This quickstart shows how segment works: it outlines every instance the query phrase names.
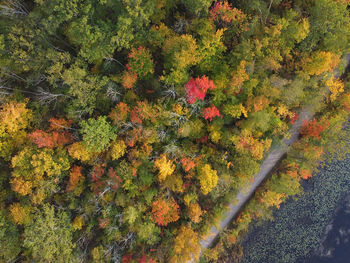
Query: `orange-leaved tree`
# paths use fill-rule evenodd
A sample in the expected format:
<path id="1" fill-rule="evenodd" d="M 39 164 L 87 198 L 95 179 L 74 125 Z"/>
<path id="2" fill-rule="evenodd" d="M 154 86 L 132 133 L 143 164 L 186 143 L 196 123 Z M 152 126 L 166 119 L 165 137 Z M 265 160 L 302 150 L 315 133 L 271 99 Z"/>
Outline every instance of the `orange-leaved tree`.
<path id="1" fill-rule="evenodd" d="M 69 180 L 67 187 L 67 191 L 72 191 L 77 192 L 77 196 L 78 194 L 79 196 L 82 191 L 82 189 L 79 191 L 74 191 L 77 187 L 79 185 L 83 183 L 85 179 L 85 178 L 82 173 L 82 167 L 76 165 L 71 168 Z"/>
<path id="2" fill-rule="evenodd" d="M 301 134 L 307 138 L 308 137 L 315 138 L 319 140 L 321 139 L 321 136 L 322 132 L 323 132 L 329 128 L 329 123 L 327 122 L 318 122 L 315 117 L 313 120 L 307 121 L 303 121 L 302 129 L 301 130 Z"/>
<path id="3" fill-rule="evenodd" d="M 161 226 L 167 226 L 169 223 L 177 221 L 179 218 L 180 210 L 178 205 L 174 199 L 165 200 L 163 199 L 157 199 L 159 200 L 153 202 L 152 205 L 152 212 L 151 212 L 154 222 Z"/>

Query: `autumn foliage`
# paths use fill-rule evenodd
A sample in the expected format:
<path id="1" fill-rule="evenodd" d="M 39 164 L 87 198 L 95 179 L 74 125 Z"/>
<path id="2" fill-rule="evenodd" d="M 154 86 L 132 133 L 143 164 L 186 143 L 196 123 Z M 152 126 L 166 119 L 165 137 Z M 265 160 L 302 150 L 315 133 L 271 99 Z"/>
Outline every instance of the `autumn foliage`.
<path id="1" fill-rule="evenodd" d="M 198 204 L 199 203 L 191 203 L 189 206 L 189 216 L 191 220 L 195 223 L 197 223 L 201 222 L 202 219 L 201 216 L 203 213 L 203 212 L 201 208 Z"/>
<path id="2" fill-rule="evenodd" d="M 20 102 L 12 101 L 1 105 L 0 118 L 0 122 L 2 127 L 4 127 L 5 131 L 10 134 L 12 134 L 24 129 L 28 127 L 32 119 L 33 115 L 33 114 L 32 110 L 28 109 L 27 106 L 26 102 Z"/>
<path id="3" fill-rule="evenodd" d="M 119 102 L 110 113 L 109 116 L 112 120 L 115 125 L 119 124 L 126 121 L 128 117 L 130 109 L 128 105 L 126 103 L 122 102 Z"/>
<path id="4" fill-rule="evenodd" d="M 176 222 L 179 218 L 179 214 L 180 212 L 179 207 L 175 200 L 171 199 L 167 200 L 160 199 L 158 200 L 153 202 L 152 205 L 152 212 L 151 212 L 154 222 L 161 226 L 166 226 L 170 223 L 172 222 Z"/>
<path id="5" fill-rule="evenodd" d="M 127 89 L 132 89 L 135 85 L 137 81 L 138 77 L 138 75 L 132 71 L 128 70 L 126 72 L 125 70 L 122 76 L 122 86 Z"/>
<path id="6" fill-rule="evenodd" d="M 96 165 L 93 167 L 93 171 L 91 173 L 91 181 L 93 182 L 92 187 L 92 188 L 96 194 L 103 190 L 104 185 L 105 187 L 105 182 L 103 179 L 103 178 L 105 171 L 104 167 L 101 165 Z"/>
<path id="7" fill-rule="evenodd" d="M 253 205 L 245 207 L 236 223 L 218 239 L 218 249 L 203 250 L 203 262 L 224 262 L 235 260 L 236 251 L 227 247 L 233 242 L 238 246 L 240 234 L 246 225 L 260 215 L 268 216 L 267 207 L 278 207 L 285 199 L 302 191 L 300 182 L 311 177 L 324 152 L 335 152 L 337 134 L 345 130 L 343 125 L 350 117 L 349 71 L 343 58 L 350 46 L 350 21 L 348 0 L 271 1 L 187 0 L 98 0 L 80 1 L 46 0 L 24 1 L 7 0 L 0 3 L 1 15 L 0 57 L 0 262 L 77 262 L 183 263 L 198 258 L 201 238 L 206 237 L 213 223 L 218 221 L 232 198 L 253 183 L 273 141 L 278 146 L 286 138 L 296 138 L 300 121 L 296 122 L 303 109 L 315 110 L 316 119 L 303 123 L 298 141 L 289 146 L 285 159 L 289 164 L 274 172 L 252 196 Z M 296 133 L 289 137 L 290 125 L 297 122 Z M 218 256 L 226 248 L 231 249 L 228 255 Z"/>
<path id="8" fill-rule="evenodd" d="M 67 191 L 71 191 L 78 186 L 78 184 L 84 181 L 85 179 L 85 178 L 82 174 L 82 167 L 78 166 L 74 166 L 71 168 L 69 180 L 67 187 Z"/>
<path id="9" fill-rule="evenodd" d="M 175 254 L 170 260 L 171 263 L 185 262 L 189 261 L 193 259 L 197 260 L 199 256 L 200 251 L 199 238 L 198 234 L 194 232 L 192 228 L 189 226 L 181 226 L 177 235 L 174 242 L 174 250 Z"/>
<path id="10" fill-rule="evenodd" d="M 50 124 L 48 131 L 38 130 L 33 131 L 32 133 L 28 134 L 28 138 L 35 144 L 40 148 L 46 147 L 49 148 L 59 147 L 64 146 L 73 142 L 73 135 L 66 130 L 72 126 L 72 120 L 66 120 L 62 118 L 52 118 L 49 120 Z"/>
<path id="11" fill-rule="evenodd" d="M 26 140 L 26 130 L 30 125 L 33 118 L 33 111 L 27 107 L 27 102 L 10 101 L 1 105 L 0 112 L 0 156 L 6 160 L 10 160 L 13 152 L 17 149 L 19 145 L 23 144 Z"/>
<path id="12" fill-rule="evenodd" d="M 212 191 L 212 190 L 217 184 L 218 179 L 217 172 L 216 170 L 213 170 L 209 164 L 204 164 L 198 168 L 198 178 L 200 182 L 201 190 L 204 195 L 206 195 L 210 192 Z"/>
<path id="13" fill-rule="evenodd" d="M 152 120 L 155 116 L 156 118 L 156 111 L 152 105 L 146 101 L 138 101 L 136 106 L 133 107 L 130 111 L 130 119 L 133 123 L 140 124 L 145 120 Z"/>
<path id="14" fill-rule="evenodd" d="M 251 133 L 247 130 L 243 130 L 240 137 L 236 139 L 233 139 L 235 143 L 235 147 L 239 152 L 244 153 L 249 153 L 254 159 L 259 160 L 263 158 L 263 153 L 269 149 L 271 145 L 272 141 L 272 140 L 268 139 L 264 140 L 259 140 L 253 137 Z"/>
<path id="15" fill-rule="evenodd" d="M 50 118 L 49 122 L 50 124 L 49 132 L 54 130 L 58 131 L 68 129 L 72 126 L 73 120 L 71 119 L 67 120 L 63 118 Z"/>
<path id="16" fill-rule="evenodd" d="M 274 206 L 278 209 L 280 208 L 280 204 L 283 202 L 285 195 L 286 194 L 281 193 L 277 193 L 269 190 L 265 192 L 264 192 L 261 197 L 260 201 L 263 203 L 265 203 L 265 205 L 271 207 L 269 206 Z"/>
<path id="17" fill-rule="evenodd" d="M 83 162 L 88 162 L 92 160 L 95 156 L 95 154 L 91 152 L 88 152 L 84 146 L 81 142 L 76 142 L 68 146 L 68 152 L 71 157 L 75 159 L 79 160 Z"/>
<path id="18" fill-rule="evenodd" d="M 213 6 L 210 11 L 211 18 L 215 21 L 220 21 L 224 22 L 229 23 L 233 21 L 242 22 L 246 16 L 244 13 L 236 8 L 233 8 L 231 4 L 226 1 L 217 1 Z"/>
<path id="19" fill-rule="evenodd" d="M 10 205 L 9 209 L 13 219 L 16 223 L 21 225 L 29 223 L 31 219 L 30 216 L 31 211 L 31 207 L 29 206 L 21 206 L 21 204 L 19 203 L 14 203 Z"/>
<path id="20" fill-rule="evenodd" d="M 210 107 L 208 107 L 203 110 L 203 115 L 204 119 L 211 121 L 215 117 L 221 117 L 221 118 L 223 117 L 220 113 L 218 109 L 214 106 L 213 105 Z"/>
<path id="21" fill-rule="evenodd" d="M 307 57 L 302 60 L 302 67 L 304 71 L 311 75 L 319 75 L 326 72 L 330 72 L 333 71 L 338 64 L 340 60 L 340 57 L 334 53 L 322 51 L 320 51 L 313 53 L 312 57 Z"/>
<path id="22" fill-rule="evenodd" d="M 180 160 L 183 168 L 185 172 L 188 172 L 196 166 L 195 161 L 189 158 L 183 158 Z"/>
<path id="23" fill-rule="evenodd" d="M 154 72 L 154 66 L 151 54 L 149 50 L 141 46 L 140 46 L 136 49 L 132 49 L 128 56 L 129 60 L 128 64 L 126 66 L 130 71 L 135 73 L 140 78 L 144 78 Z"/>
<path id="24" fill-rule="evenodd" d="M 329 128 L 329 123 L 327 122 L 318 122 L 315 117 L 313 120 L 309 121 L 303 121 L 301 132 L 302 135 L 306 137 L 316 138 L 316 139 L 320 140 L 322 132 L 323 132 Z"/>
<path id="25" fill-rule="evenodd" d="M 175 170 L 175 166 L 171 160 L 168 160 L 166 155 L 164 153 L 161 157 L 154 162 L 154 167 L 159 170 L 159 174 L 158 177 L 159 181 L 163 181 L 166 177 L 171 175 L 174 171 Z"/>
<path id="26" fill-rule="evenodd" d="M 197 99 L 200 100 L 204 101 L 204 98 L 208 90 L 212 90 L 216 88 L 212 80 L 208 80 L 210 79 L 205 75 L 200 78 L 201 77 L 197 77 L 196 79 L 191 78 L 187 84 L 185 86 L 187 97 L 187 102 L 191 104 L 195 103 Z"/>
<path id="27" fill-rule="evenodd" d="M 305 180 L 306 180 L 312 177 L 313 176 L 311 171 L 308 169 L 301 169 L 299 172 L 299 173 L 302 179 L 303 178 Z"/>
<path id="28" fill-rule="evenodd" d="M 333 78 L 332 76 L 326 83 L 331 93 L 330 95 L 330 99 L 332 102 L 335 101 L 338 96 L 344 92 L 344 84 L 341 80 Z"/>
<path id="29" fill-rule="evenodd" d="M 28 133 L 28 138 L 40 148 L 44 147 L 51 148 L 62 146 L 63 146 L 72 142 L 73 142 L 73 138 L 72 134 L 66 131 L 59 131 L 45 132 L 41 130 L 37 130 L 33 132 L 29 134 Z"/>

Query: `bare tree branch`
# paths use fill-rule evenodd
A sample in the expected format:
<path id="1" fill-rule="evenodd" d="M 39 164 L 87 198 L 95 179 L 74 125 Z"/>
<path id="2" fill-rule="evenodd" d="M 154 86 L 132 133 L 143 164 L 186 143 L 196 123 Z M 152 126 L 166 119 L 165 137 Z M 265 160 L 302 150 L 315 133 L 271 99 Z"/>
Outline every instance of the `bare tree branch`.
<path id="1" fill-rule="evenodd" d="M 8 1 L 4 1 L 2 5 L 0 5 L 0 15 L 10 16 L 21 15 L 28 15 L 29 13 L 27 9 L 25 7 L 20 1 L 16 0 L 6 0 Z"/>

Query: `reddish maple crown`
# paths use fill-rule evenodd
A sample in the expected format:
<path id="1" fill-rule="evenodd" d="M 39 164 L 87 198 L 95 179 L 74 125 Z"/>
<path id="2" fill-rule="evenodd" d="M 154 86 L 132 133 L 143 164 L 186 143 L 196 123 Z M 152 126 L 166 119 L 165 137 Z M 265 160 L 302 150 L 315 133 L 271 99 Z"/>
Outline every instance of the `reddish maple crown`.
<path id="1" fill-rule="evenodd" d="M 216 87 L 211 79 L 210 81 L 208 77 L 204 75 L 200 78 L 198 77 L 195 79 L 191 78 L 187 84 L 185 86 L 187 97 L 187 99 L 188 103 L 192 104 L 196 102 L 196 99 L 204 101 L 204 98 L 208 90 L 212 90 L 216 88 Z"/>
<path id="2" fill-rule="evenodd" d="M 208 107 L 203 110 L 203 116 L 206 120 L 209 119 L 209 121 L 212 121 L 213 118 L 217 116 L 223 118 L 223 117 L 220 113 L 218 109 L 213 105 L 211 106 L 213 107 Z"/>
<path id="3" fill-rule="evenodd" d="M 222 2 L 216 2 L 211 9 L 209 13 L 210 13 L 211 18 L 215 21 L 219 21 L 220 20 L 227 23 L 234 21 L 240 22 L 244 20 L 245 16 L 245 14 L 241 11 L 236 8 L 233 8 L 231 4 L 226 1 Z"/>
<path id="4" fill-rule="evenodd" d="M 324 131 L 328 129 L 330 124 L 327 122 L 316 122 L 318 121 L 314 118 L 313 120 L 307 122 L 304 119 L 301 131 L 302 132 L 300 133 L 306 137 L 311 137 L 315 138 L 319 140 L 321 139 L 321 133 Z"/>

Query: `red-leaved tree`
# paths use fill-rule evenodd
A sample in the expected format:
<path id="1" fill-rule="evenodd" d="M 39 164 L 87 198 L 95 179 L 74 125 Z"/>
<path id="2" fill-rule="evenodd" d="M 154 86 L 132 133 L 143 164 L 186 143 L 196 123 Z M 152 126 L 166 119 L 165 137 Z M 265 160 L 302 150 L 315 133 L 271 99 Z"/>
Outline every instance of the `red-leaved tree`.
<path id="1" fill-rule="evenodd" d="M 237 9 L 232 7 L 232 4 L 231 4 L 226 1 L 223 2 L 219 1 L 214 4 L 210 11 L 210 15 L 213 20 L 216 21 L 220 21 L 224 22 L 229 23 L 233 21 L 240 22 L 242 22 L 246 16 L 243 12 Z"/>
<path id="2" fill-rule="evenodd" d="M 96 165 L 93 167 L 93 171 L 91 173 L 91 181 L 93 182 L 92 187 L 93 191 L 96 193 L 98 193 L 103 190 L 105 183 L 102 177 L 104 176 L 105 171 L 102 167 L 101 165 Z"/>
<path id="3" fill-rule="evenodd" d="M 324 131 L 328 129 L 330 124 L 327 122 L 319 122 L 314 118 L 313 120 L 309 121 L 303 121 L 302 129 L 301 130 L 301 134 L 306 137 L 311 137 L 315 138 L 319 140 L 321 139 L 320 134 Z"/>
<path id="4" fill-rule="evenodd" d="M 119 124 L 122 122 L 126 122 L 129 114 L 130 110 L 129 106 L 125 103 L 120 101 L 110 113 L 109 116 L 111 119 L 114 125 Z"/>
<path id="5" fill-rule="evenodd" d="M 185 86 L 187 97 L 187 102 L 191 104 L 195 103 L 197 99 L 200 100 L 204 101 L 204 98 L 208 90 L 212 90 L 216 88 L 212 80 L 211 80 L 206 76 L 205 75 L 200 78 L 198 77 L 195 79 L 191 78 L 187 84 Z"/>
<path id="6" fill-rule="evenodd" d="M 71 119 L 67 120 L 62 118 L 50 118 L 49 123 L 50 121 L 50 126 L 49 130 L 51 131 L 56 130 L 63 130 L 71 127 L 71 126 L 73 122 Z"/>
<path id="7" fill-rule="evenodd" d="M 183 169 L 184 169 L 185 172 L 188 172 L 196 166 L 195 162 L 193 162 L 195 161 L 189 158 L 182 158 L 180 161 Z"/>
<path id="8" fill-rule="evenodd" d="M 212 121 L 213 118 L 217 116 L 222 118 L 223 117 L 220 113 L 218 109 L 213 105 L 211 106 L 213 107 L 208 107 L 203 110 L 203 116 L 206 120 L 209 119 L 209 121 Z"/>

